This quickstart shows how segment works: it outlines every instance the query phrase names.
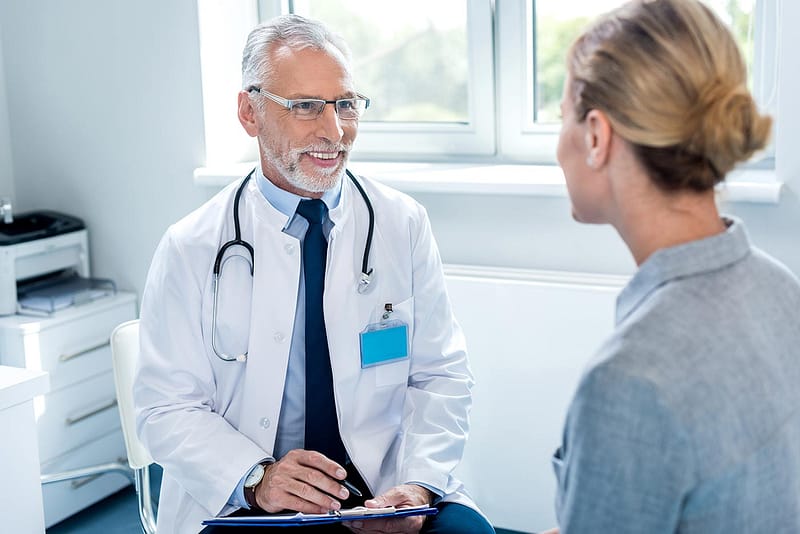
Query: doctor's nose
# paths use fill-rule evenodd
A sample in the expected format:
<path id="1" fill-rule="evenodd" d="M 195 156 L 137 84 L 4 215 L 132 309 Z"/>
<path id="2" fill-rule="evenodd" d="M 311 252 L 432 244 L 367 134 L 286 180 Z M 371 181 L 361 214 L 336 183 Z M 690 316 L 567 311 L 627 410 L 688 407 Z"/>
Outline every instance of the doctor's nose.
<path id="1" fill-rule="evenodd" d="M 337 113 L 335 104 L 328 103 L 324 108 L 322 112 L 316 119 L 318 137 L 320 137 L 332 142 L 337 143 L 342 139 L 344 132 L 342 126 L 342 122 Z"/>

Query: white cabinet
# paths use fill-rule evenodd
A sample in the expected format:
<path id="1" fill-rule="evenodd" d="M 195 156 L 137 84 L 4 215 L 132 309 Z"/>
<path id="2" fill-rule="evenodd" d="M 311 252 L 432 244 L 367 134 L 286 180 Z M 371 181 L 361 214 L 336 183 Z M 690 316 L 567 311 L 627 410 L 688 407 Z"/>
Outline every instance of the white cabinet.
<path id="1" fill-rule="evenodd" d="M 0 364 L 44 371 L 50 373 L 50 392 L 34 399 L 42 474 L 46 475 L 126 459 L 126 453 L 116 403 L 109 339 L 111 332 L 118 324 L 137 317 L 136 296 L 129 293 L 120 293 L 87 304 L 62 310 L 45 319 L 18 315 L 0 317 Z M 44 485 L 43 492 L 46 527 L 50 526 L 129 484 L 129 480 L 117 473 L 108 473 Z"/>
<path id="2" fill-rule="evenodd" d="M 33 403 L 32 398 L 48 390 L 48 377 L 46 373 L 13 367 L 0 366 L 0 428 L 14 435 L 0 440 L 0 514 L 3 524 L 3 532 L 24 533 L 42 533 L 44 529 L 44 519 L 42 511 L 42 494 L 39 482 L 40 471 Z"/>

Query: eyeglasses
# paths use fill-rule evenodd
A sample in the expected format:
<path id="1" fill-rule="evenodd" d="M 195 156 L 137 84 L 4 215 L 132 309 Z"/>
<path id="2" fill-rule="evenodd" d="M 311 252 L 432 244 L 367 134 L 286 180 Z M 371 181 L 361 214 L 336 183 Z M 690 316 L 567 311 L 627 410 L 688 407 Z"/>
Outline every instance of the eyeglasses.
<path id="1" fill-rule="evenodd" d="M 369 106 L 371 99 L 359 94 L 354 98 L 349 98 L 334 100 L 310 99 L 286 99 L 255 86 L 248 87 L 248 92 L 254 91 L 280 105 L 290 111 L 296 119 L 303 120 L 313 120 L 319 117 L 322 113 L 326 104 L 333 104 L 336 112 L 340 120 L 353 120 L 358 119 Z"/>

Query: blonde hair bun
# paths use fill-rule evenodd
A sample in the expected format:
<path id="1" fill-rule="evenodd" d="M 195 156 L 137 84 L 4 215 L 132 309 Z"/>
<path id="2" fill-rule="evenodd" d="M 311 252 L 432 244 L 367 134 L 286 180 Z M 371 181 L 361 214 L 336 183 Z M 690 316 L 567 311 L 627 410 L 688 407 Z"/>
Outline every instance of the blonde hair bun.
<path id="1" fill-rule="evenodd" d="M 714 84 L 711 89 L 703 92 L 700 97 L 701 110 L 694 115 L 696 125 L 687 145 L 688 150 L 705 156 L 719 175 L 724 176 L 738 163 L 750 159 L 754 153 L 763 148 L 768 141 L 771 132 L 772 118 L 759 114 L 756 104 L 744 84 L 733 87 Z"/>
<path id="2" fill-rule="evenodd" d="M 767 144 L 771 128 L 771 118 L 760 114 L 746 85 L 746 69 L 736 42 L 725 24 L 706 6 L 697 0 L 633 0 L 600 18 L 577 39 L 569 53 L 570 90 L 577 116 L 582 120 L 591 109 L 601 109 L 608 117 L 616 133 L 631 144 L 637 156 L 654 182 L 665 190 L 691 189 L 699 192 L 712 188 L 739 162 L 746 160 Z"/>

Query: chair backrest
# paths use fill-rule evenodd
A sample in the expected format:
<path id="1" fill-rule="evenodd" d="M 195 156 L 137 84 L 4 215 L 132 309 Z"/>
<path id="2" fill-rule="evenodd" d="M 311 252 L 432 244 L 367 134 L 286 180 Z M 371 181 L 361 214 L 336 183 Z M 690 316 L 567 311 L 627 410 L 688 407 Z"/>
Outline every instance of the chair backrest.
<path id="1" fill-rule="evenodd" d="M 140 469 L 148 466 L 154 462 L 149 454 L 137 437 L 133 396 L 133 383 L 139 352 L 139 320 L 132 320 L 123 323 L 116 327 L 110 336 L 116 392 L 122 428 L 128 456 L 128 462 L 131 468 Z"/>

